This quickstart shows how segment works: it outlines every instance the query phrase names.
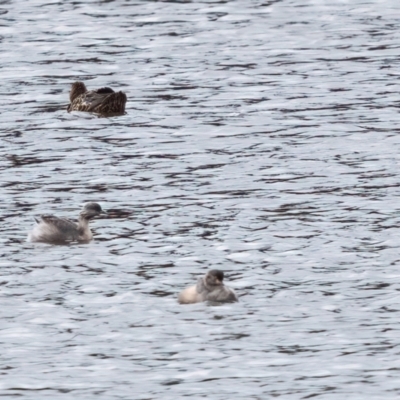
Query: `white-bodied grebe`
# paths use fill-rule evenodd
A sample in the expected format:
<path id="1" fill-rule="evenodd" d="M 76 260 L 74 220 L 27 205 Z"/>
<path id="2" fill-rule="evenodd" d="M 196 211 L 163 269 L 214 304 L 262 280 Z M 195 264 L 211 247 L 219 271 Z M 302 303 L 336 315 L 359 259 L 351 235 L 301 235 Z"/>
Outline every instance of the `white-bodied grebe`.
<path id="1" fill-rule="evenodd" d="M 64 218 L 60 218 L 52 215 L 44 215 L 37 219 L 36 218 L 37 224 L 28 236 L 28 241 L 33 242 L 40 242 L 56 244 L 64 244 L 72 242 L 88 243 L 92 240 L 93 236 L 89 226 L 89 221 L 95 217 L 102 214 L 106 214 L 98 203 L 90 202 L 85 205 L 79 216 L 78 224 L 72 221 Z"/>
<path id="2" fill-rule="evenodd" d="M 178 297 L 179 304 L 188 304 L 206 301 L 219 302 L 235 302 L 239 300 L 233 289 L 223 285 L 224 273 L 219 270 L 209 270 L 206 275 L 198 279 L 197 284 L 187 288 L 180 293 Z"/>

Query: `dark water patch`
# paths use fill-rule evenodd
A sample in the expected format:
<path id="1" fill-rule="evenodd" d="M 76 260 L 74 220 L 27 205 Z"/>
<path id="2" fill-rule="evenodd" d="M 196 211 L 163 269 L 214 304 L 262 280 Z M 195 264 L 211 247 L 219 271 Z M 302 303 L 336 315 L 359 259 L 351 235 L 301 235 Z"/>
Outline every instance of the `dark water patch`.
<path id="1" fill-rule="evenodd" d="M 398 369 L 396 338 L 398 327 L 398 170 L 397 20 L 399 7 L 394 0 L 386 0 L 378 8 L 367 2 L 327 4 L 274 1 L 170 1 L 134 2 L 106 1 L 64 3 L 35 1 L 18 8 L 4 1 L 2 38 L 2 148 L 1 182 L 2 258 L 1 362 L 7 375 L 0 385 L 0 396 L 31 398 L 91 398 L 96 395 L 115 399 L 184 398 L 235 399 L 341 397 L 380 399 L 397 397 L 393 371 Z M 51 246 L 24 242 L 38 214 L 77 215 L 86 201 L 99 201 L 109 216 L 92 222 L 95 240 L 87 245 Z M 103 119 L 86 113 L 66 113 L 71 82 L 82 79 L 91 88 L 122 88 L 128 95 L 126 115 Z M 240 303 L 222 305 L 200 304 L 179 306 L 177 294 L 212 267 L 226 271 L 225 282 L 239 293 Z"/>

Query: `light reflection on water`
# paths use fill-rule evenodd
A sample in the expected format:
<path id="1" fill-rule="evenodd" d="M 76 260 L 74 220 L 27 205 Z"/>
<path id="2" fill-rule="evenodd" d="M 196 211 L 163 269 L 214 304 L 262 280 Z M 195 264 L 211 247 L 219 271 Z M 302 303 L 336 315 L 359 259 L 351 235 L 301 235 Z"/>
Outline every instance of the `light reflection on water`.
<path id="1" fill-rule="evenodd" d="M 318 398 L 382 399 L 398 397 L 397 373 L 399 261 L 398 153 L 398 4 L 394 0 L 343 2 L 255 1 L 207 2 L 46 2 L 39 0 L 26 3 L 4 1 L 0 4 L 2 137 L 1 190 L 2 246 L 0 360 L 0 394 L 6 397 L 41 398 L 174 399 L 188 396 L 217 399 Z M 73 218 L 86 201 L 99 201 L 111 216 L 94 222 L 95 241 L 88 245 L 50 246 L 24 242 L 36 215 L 51 213 Z M 127 116 L 100 119 L 88 114 L 66 112 L 69 85 L 80 78 L 91 88 L 109 86 L 128 94 Z M 225 270 L 227 283 L 237 291 L 241 302 L 213 307 L 202 304 L 179 306 L 175 295 L 211 267 Z"/>

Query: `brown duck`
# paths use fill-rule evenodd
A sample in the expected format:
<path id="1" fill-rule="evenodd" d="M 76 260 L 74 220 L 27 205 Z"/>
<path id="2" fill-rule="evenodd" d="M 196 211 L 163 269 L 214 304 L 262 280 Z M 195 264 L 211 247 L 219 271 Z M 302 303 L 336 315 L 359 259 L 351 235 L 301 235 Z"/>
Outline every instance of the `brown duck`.
<path id="1" fill-rule="evenodd" d="M 125 113 L 125 107 L 127 100 L 126 94 L 120 91 L 115 93 L 113 89 L 105 87 L 95 90 L 88 91 L 84 83 L 79 81 L 78 81 L 74 83 L 73 82 L 70 93 L 70 103 L 67 109 L 68 112 L 75 111 L 93 112 L 102 115 L 121 115 Z"/>

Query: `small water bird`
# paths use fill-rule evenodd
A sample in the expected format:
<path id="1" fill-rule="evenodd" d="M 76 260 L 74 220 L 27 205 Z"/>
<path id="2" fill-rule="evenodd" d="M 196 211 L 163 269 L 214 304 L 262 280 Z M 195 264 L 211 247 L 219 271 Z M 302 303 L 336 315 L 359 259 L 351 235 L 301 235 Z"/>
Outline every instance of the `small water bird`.
<path id="1" fill-rule="evenodd" d="M 117 92 L 107 86 L 96 90 L 92 90 L 88 91 L 84 83 L 78 80 L 77 82 L 73 83 L 70 92 L 70 103 L 67 109 L 68 112 L 75 111 L 93 112 L 104 116 L 111 115 L 121 115 L 125 113 L 125 107 L 127 100 L 126 94 L 121 91 Z"/>
<path id="2" fill-rule="evenodd" d="M 180 293 L 178 297 L 179 304 L 188 304 L 206 301 L 219 302 L 237 302 L 238 299 L 233 289 L 231 289 L 223 284 L 224 274 L 221 270 L 209 270 L 206 275 L 198 279 L 197 284 L 187 288 Z"/>
<path id="3" fill-rule="evenodd" d="M 44 215 L 39 218 L 41 219 L 35 219 L 37 224 L 28 236 L 28 241 L 33 242 L 41 242 L 53 244 L 66 244 L 72 242 L 87 243 L 91 241 L 93 237 L 93 235 L 89 227 L 89 221 L 95 217 L 107 213 L 103 211 L 101 207 L 98 203 L 90 202 L 85 205 L 80 213 L 78 223 L 76 223 L 68 219 L 58 217 L 51 215 Z"/>

